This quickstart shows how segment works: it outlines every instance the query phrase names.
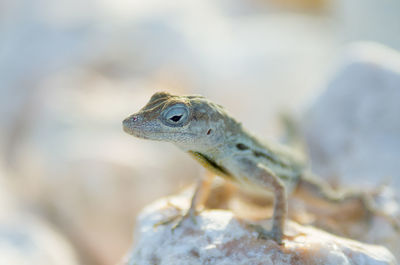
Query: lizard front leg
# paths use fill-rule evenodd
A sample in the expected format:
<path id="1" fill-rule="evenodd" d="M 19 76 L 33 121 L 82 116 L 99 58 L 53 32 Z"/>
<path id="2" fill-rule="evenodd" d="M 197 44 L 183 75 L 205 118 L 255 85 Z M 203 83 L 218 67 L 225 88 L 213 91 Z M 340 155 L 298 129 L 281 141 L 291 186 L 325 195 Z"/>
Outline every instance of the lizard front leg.
<path id="1" fill-rule="evenodd" d="M 211 183 L 214 178 L 214 176 L 211 172 L 207 171 L 204 178 L 199 179 L 199 180 L 195 188 L 195 189 L 194 193 L 192 197 L 190 206 L 186 213 L 183 215 L 179 221 L 173 228 L 174 229 L 180 226 L 185 219 L 189 217 L 195 224 L 196 221 L 195 216 L 197 212 L 197 210 L 199 206 L 204 204 L 208 197 L 210 192 Z"/>
<path id="2" fill-rule="evenodd" d="M 168 224 L 178 219 L 178 222 L 171 228 L 174 230 L 180 226 L 186 218 L 190 218 L 195 224 L 196 220 L 195 217 L 197 213 L 197 210 L 199 206 L 204 204 L 207 199 L 209 195 L 212 181 L 214 179 L 214 175 L 210 172 L 207 171 L 204 177 L 198 180 L 193 194 L 191 200 L 190 206 L 186 213 L 182 214 L 175 215 L 171 217 L 156 224 L 155 226 L 163 225 Z M 174 207 L 178 208 L 177 206 Z"/>
<path id="3" fill-rule="evenodd" d="M 269 231 L 265 230 L 262 226 L 258 225 L 252 225 L 259 234 L 259 237 L 266 239 L 270 238 L 279 244 L 282 244 L 282 240 L 285 221 L 287 214 L 287 201 L 284 183 L 270 170 L 265 166 L 261 164 L 256 164 L 248 159 L 242 159 L 241 162 L 244 167 L 245 171 L 249 175 L 243 177 L 248 178 L 244 181 L 250 181 L 254 185 L 263 187 L 267 190 L 272 190 L 274 194 L 274 211 L 272 219 L 272 229 Z"/>

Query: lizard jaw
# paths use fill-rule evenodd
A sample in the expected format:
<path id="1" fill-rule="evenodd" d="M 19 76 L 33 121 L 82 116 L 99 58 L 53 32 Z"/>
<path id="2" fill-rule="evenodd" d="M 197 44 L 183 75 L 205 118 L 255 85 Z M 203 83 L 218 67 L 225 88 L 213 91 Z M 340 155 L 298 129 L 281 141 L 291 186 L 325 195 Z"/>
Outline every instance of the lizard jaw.
<path id="1" fill-rule="evenodd" d="M 129 134 L 140 138 L 144 138 L 142 134 L 141 136 L 138 130 L 135 130 L 133 122 L 134 122 L 138 119 L 137 118 L 134 120 L 132 119 L 136 118 L 131 116 L 123 120 L 122 125 L 124 132 L 128 133 Z"/>
<path id="2" fill-rule="evenodd" d="M 156 138 L 157 134 L 163 134 L 160 132 L 156 132 L 158 131 L 154 128 L 147 128 L 150 127 L 142 123 L 140 125 L 141 117 L 135 116 L 133 115 L 129 117 L 125 119 L 124 119 L 122 123 L 124 132 L 125 132 L 130 135 L 137 137 L 137 138 L 155 140 L 163 140 L 158 138 L 157 136 Z"/>

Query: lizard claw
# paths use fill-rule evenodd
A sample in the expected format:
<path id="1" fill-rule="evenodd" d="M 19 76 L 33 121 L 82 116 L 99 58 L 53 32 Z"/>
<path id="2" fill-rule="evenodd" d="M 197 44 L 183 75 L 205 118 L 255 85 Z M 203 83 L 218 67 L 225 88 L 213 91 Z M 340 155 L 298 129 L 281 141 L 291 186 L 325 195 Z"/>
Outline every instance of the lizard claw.
<path id="1" fill-rule="evenodd" d="M 197 222 L 196 217 L 197 213 L 196 212 L 189 209 L 186 214 L 178 216 L 179 220 L 172 228 L 172 232 L 174 232 L 176 228 L 180 227 L 186 219 L 190 218 L 190 219 L 196 226 Z"/>
<path id="2" fill-rule="evenodd" d="M 183 215 L 179 213 L 172 216 L 167 218 L 167 219 L 162 220 L 154 224 L 153 227 L 155 228 L 161 225 L 167 225 L 171 223 Z M 175 205 L 169 201 L 168 200 L 167 205 L 176 209 L 177 211 L 182 212 L 182 209 L 179 207 Z"/>
<path id="3" fill-rule="evenodd" d="M 195 224 L 197 224 L 197 222 L 196 218 L 197 212 L 193 211 L 189 209 L 186 214 L 183 214 L 179 213 L 168 218 L 160 221 L 154 224 L 153 227 L 155 228 L 161 225 L 167 225 L 173 222 L 178 221 L 171 227 L 172 232 L 176 229 L 181 226 L 186 219 L 190 218 L 191 221 Z"/>
<path id="4" fill-rule="evenodd" d="M 153 227 L 155 228 L 161 225 L 167 225 L 173 222 L 180 217 L 182 217 L 182 215 L 178 214 L 176 215 L 175 215 L 166 219 L 167 220 L 162 220 L 154 224 Z"/>

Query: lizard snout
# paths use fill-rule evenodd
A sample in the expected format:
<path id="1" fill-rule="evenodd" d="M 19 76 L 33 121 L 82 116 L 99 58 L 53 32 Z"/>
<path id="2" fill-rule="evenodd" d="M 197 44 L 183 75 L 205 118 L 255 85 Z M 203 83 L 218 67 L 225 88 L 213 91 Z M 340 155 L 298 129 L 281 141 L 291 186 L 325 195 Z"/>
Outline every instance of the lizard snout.
<path id="1" fill-rule="evenodd" d="M 123 120 L 122 125 L 123 123 L 123 130 L 126 132 L 131 134 L 132 132 L 133 126 L 134 128 L 135 122 L 139 121 L 138 120 L 138 117 L 136 115 L 132 115 L 127 118 Z"/>

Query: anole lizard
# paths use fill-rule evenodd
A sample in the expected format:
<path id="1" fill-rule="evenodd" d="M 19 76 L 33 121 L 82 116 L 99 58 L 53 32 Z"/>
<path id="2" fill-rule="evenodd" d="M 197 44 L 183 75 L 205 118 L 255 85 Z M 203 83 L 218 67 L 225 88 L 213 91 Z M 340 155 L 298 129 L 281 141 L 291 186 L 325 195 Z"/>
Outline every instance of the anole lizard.
<path id="1" fill-rule="evenodd" d="M 123 127 L 124 131 L 139 138 L 170 142 L 187 152 L 208 169 L 217 175 L 228 179 L 243 187 L 253 190 L 271 190 L 274 194 L 274 213 L 272 219 L 272 228 L 269 232 L 260 226 L 255 226 L 256 230 L 262 238 L 269 238 L 282 245 L 284 224 L 287 213 L 287 197 L 296 185 L 303 184 L 307 185 L 317 192 L 315 193 L 328 200 L 336 202 L 358 197 L 364 198 L 362 194 L 336 194 L 325 184 L 311 180 L 306 177 L 308 171 L 307 162 L 305 156 L 279 144 L 262 142 L 245 130 L 242 125 L 227 113 L 224 108 L 199 95 L 181 96 L 173 95 L 166 92 L 158 92 L 153 95 L 148 103 L 138 112 L 130 116 L 123 121 Z M 189 210 L 185 217 L 194 217 L 200 193 L 208 193 L 203 189 L 208 186 L 199 184 L 196 190 Z"/>

